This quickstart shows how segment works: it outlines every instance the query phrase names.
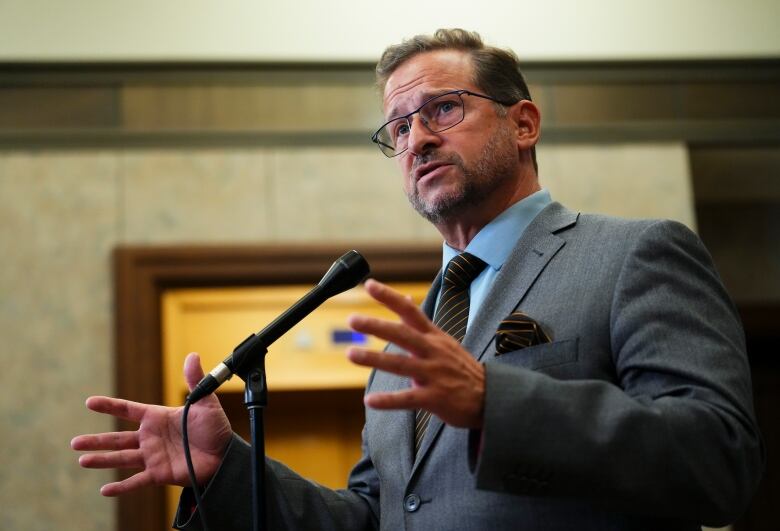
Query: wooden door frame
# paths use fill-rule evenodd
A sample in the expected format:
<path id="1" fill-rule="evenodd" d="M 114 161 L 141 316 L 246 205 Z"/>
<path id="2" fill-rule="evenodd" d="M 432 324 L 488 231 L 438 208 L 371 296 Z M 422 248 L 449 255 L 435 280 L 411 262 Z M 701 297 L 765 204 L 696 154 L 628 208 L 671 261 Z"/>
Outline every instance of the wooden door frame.
<path id="1" fill-rule="evenodd" d="M 238 246 L 119 246 L 113 254 L 115 322 L 114 327 L 116 396 L 136 401 L 159 404 L 163 400 L 162 375 L 161 296 L 166 289 L 181 288 L 251 286 L 316 283 L 335 259 L 353 247 L 348 245 L 317 244 L 311 245 Z M 370 244 L 357 247 L 370 263 L 372 277 L 391 282 L 430 282 L 441 264 L 441 249 L 439 245 L 425 244 L 402 244 L 382 245 Z M 152 487 L 119 497 L 116 517 L 118 531 L 150 531 L 170 529 L 171 523 L 166 521 L 164 488 Z M 116 427 L 121 430 L 135 430 L 137 425 L 119 420 Z M 128 477 L 133 471 L 118 473 L 120 478 Z"/>

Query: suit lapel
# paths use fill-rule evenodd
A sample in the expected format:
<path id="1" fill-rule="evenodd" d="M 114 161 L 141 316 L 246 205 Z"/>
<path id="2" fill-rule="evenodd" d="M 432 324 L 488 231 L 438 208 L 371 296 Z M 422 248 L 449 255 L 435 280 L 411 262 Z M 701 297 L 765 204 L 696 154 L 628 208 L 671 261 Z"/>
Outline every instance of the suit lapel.
<path id="1" fill-rule="evenodd" d="M 402 477 L 406 480 L 411 476 L 413 452 L 414 410 L 401 409 L 374 412 L 373 415 L 377 415 L 378 423 L 378 428 L 381 432 L 381 440 L 392 441 L 391 445 L 398 453 L 397 463 L 401 466 Z M 368 392 L 394 392 L 409 388 L 409 378 L 401 377 L 389 373 L 377 372 L 370 387 Z M 408 355 L 394 345 L 390 344 L 387 349 L 388 352 L 398 352 L 402 355 Z"/>
<path id="2" fill-rule="evenodd" d="M 421 306 L 421 308 L 428 318 L 432 320 L 435 308 L 436 301 L 440 290 L 442 280 L 443 270 L 440 270 L 437 274 Z"/>
<path id="3" fill-rule="evenodd" d="M 409 445 L 410 455 L 410 463 L 413 458 L 414 460 L 410 473 L 407 477 L 411 478 L 411 474 L 413 474 L 421 457 L 426 453 L 436 435 L 441 430 L 442 421 L 433 414 L 429 421 L 429 423 L 419 451 L 415 460 L 412 451 L 413 446 L 413 442 Z M 440 270 L 433 282 L 422 304 L 421 308 L 428 318 L 432 320 L 442 281 L 443 270 Z M 410 433 L 414 434 L 415 418 L 415 412 L 409 409 L 410 417 L 410 421 L 408 425 L 410 428 Z"/>
<path id="4" fill-rule="evenodd" d="M 469 326 L 462 345 L 474 355 L 477 360 L 481 360 L 493 340 L 499 322 L 517 308 L 531 287 L 549 262 L 564 245 L 566 241 L 555 234 L 576 223 L 578 214 L 568 210 L 555 201 L 544 209 L 527 228 L 498 274 L 495 282 L 489 291 L 484 302 L 475 316 L 473 326 Z"/>
<path id="5" fill-rule="evenodd" d="M 413 438 L 415 418 L 415 412 L 411 410 L 390 410 L 381 412 L 382 417 L 381 426 L 388 440 L 396 441 L 395 446 L 398 450 L 399 454 L 398 462 L 400 463 L 403 477 L 407 480 L 411 477 L 413 461 Z M 370 392 L 391 392 L 406 389 L 410 386 L 409 378 L 401 377 L 387 373 L 377 372 L 370 388 Z M 432 318 L 441 282 L 442 271 L 440 271 L 434 280 L 422 304 L 421 308 L 428 317 Z M 400 355 L 407 355 L 403 350 L 393 344 L 388 344 L 386 351 L 400 353 Z"/>
<path id="6" fill-rule="evenodd" d="M 527 228 L 498 274 L 482 305 L 475 316 L 473 325 L 469 325 L 462 344 L 477 360 L 481 360 L 493 340 L 500 320 L 517 308 L 527 292 L 552 258 L 566 242 L 555 233 L 576 223 L 578 214 L 570 211 L 555 201 L 544 209 Z M 412 469 L 413 474 L 437 438 L 445 423 L 433 414 Z M 423 308 L 429 318 L 433 313 L 433 309 L 441 279 L 441 272 L 427 295 Z"/>

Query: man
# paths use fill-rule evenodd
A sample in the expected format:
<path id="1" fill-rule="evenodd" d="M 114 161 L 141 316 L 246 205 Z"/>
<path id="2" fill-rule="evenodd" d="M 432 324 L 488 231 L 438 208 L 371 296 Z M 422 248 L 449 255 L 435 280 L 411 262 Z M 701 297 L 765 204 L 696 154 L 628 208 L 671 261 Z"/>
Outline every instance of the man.
<path id="1" fill-rule="evenodd" d="M 686 530 L 729 523 L 745 509 L 759 478 L 763 456 L 752 408 L 749 372 L 739 320 L 700 241 L 680 224 L 662 221 L 632 221 L 576 214 L 553 202 L 538 182 L 534 149 L 540 135 L 540 116 L 528 93 L 513 53 L 485 46 L 477 35 L 460 30 L 440 30 L 433 36 L 419 36 L 387 49 L 377 67 L 387 122 L 373 137 L 385 154 L 397 158 L 409 200 L 444 236 L 444 267 L 420 310 L 402 295 L 375 281 L 366 282 L 367 293 L 399 315 L 400 323 L 359 316 L 349 318 L 351 328 L 389 341 L 385 353 L 352 347 L 347 356 L 355 363 L 376 368 L 367 386 L 363 455 L 351 473 L 347 490 L 333 491 L 306 481 L 280 463 L 267 461 L 268 507 L 271 529 L 493 529 L 645 529 Z M 76 437 L 74 449 L 108 451 L 79 458 L 84 467 L 137 467 L 143 470 L 129 479 L 104 486 L 102 494 L 112 496 L 152 483 L 188 484 L 178 434 L 180 410 L 93 396 L 87 403 L 89 409 L 140 422 L 139 431 Z M 249 524 L 249 448 L 233 436 L 216 397 L 209 397 L 191 408 L 190 439 L 211 529 L 246 529 Z M 183 529 L 201 528 L 186 491 L 175 524 Z M 196 355 L 185 361 L 185 378 L 191 387 L 203 376 Z"/>

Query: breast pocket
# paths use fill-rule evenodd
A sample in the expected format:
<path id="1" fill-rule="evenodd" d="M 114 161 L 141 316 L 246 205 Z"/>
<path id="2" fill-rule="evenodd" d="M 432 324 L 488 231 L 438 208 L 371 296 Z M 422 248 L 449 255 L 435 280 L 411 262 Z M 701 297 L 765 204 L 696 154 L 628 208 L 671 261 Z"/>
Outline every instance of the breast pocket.
<path id="1" fill-rule="evenodd" d="M 505 363 L 525 368 L 531 370 L 541 370 L 548 369 L 576 362 L 578 361 L 578 338 L 569 339 L 540 344 L 509 352 L 496 356 L 495 361 L 501 363 Z"/>

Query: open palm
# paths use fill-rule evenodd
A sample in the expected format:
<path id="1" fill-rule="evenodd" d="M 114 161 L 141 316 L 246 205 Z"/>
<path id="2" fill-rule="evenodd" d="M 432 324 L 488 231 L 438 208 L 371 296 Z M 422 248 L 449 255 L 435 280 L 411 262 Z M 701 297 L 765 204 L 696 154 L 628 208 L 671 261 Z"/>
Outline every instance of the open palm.
<path id="1" fill-rule="evenodd" d="M 79 464 L 86 468 L 141 469 L 136 474 L 124 480 L 107 484 L 102 487 L 101 494 L 108 496 L 116 496 L 149 485 L 169 484 L 183 486 L 189 483 L 182 442 L 181 423 L 182 407 L 169 407 L 146 404 L 102 396 L 94 396 L 87 399 L 86 405 L 91 410 L 140 424 L 136 431 L 114 432 L 76 436 L 71 442 L 73 450 L 100 452 L 84 454 L 79 459 Z M 212 395 L 201 400 L 190 408 L 188 420 L 189 442 L 198 483 L 202 485 L 208 482 L 217 469 L 231 438 L 231 426 L 217 398 Z M 191 353 L 185 361 L 184 371 L 187 384 L 191 390 L 204 375 L 197 355 Z"/>

